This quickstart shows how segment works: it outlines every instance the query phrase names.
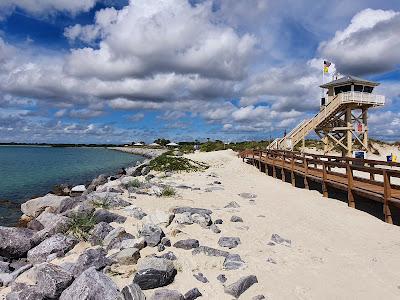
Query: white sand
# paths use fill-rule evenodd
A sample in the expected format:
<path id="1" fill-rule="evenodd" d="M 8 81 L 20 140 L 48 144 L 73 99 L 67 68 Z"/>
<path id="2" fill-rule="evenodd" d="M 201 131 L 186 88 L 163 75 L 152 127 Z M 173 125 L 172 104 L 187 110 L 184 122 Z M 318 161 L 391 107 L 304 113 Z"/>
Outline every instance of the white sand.
<path id="1" fill-rule="evenodd" d="M 239 299 L 250 299 L 256 295 L 263 294 L 269 299 L 400 299 L 400 232 L 399 227 L 387 224 L 368 214 L 358 210 L 348 208 L 346 204 L 337 200 L 324 198 L 318 192 L 299 189 L 259 172 L 257 168 L 244 163 L 230 150 L 216 152 L 191 154 L 190 158 L 208 163 L 212 166 L 206 172 L 179 174 L 162 180 L 168 182 L 183 183 L 190 186 L 200 187 L 201 191 L 178 190 L 179 196 L 175 198 L 162 198 L 138 195 L 138 199 L 131 201 L 149 214 L 157 210 L 167 210 L 176 205 L 206 208 L 213 210 L 212 219 L 222 218 L 224 222 L 220 227 L 222 233 L 216 234 L 195 224 L 182 227 L 183 233 L 171 238 L 172 242 L 187 238 L 197 238 L 200 244 L 221 249 L 217 243 L 220 236 L 240 237 L 242 243 L 236 248 L 227 251 L 239 254 L 248 266 L 245 270 L 222 271 L 222 259 L 209 257 L 202 255 L 192 256 L 191 251 L 170 247 L 165 251 L 173 251 L 177 256 L 178 273 L 173 283 L 167 287 L 184 293 L 192 288 L 197 287 L 203 295 L 203 299 L 233 299 L 224 292 L 223 285 L 215 278 L 220 274 L 225 274 L 230 284 L 242 276 L 253 274 L 257 276 L 259 283 L 254 285 L 242 295 Z M 273 232 L 292 240 L 292 248 L 281 245 L 267 246 Z M 125 275 L 111 277 L 121 287 L 131 282 L 135 265 L 124 269 Z M 215 180 L 222 181 L 223 191 L 204 192 L 204 188 Z M 130 217 L 124 225 L 130 232 L 135 234 L 138 221 Z M 257 194 L 254 204 L 238 196 L 241 192 L 249 192 Z M 205 284 L 198 281 L 193 277 L 193 272 L 202 272 L 210 282 Z M 231 201 L 236 201 L 241 207 L 237 209 L 228 209 L 222 208 Z M 228 220 L 233 214 L 243 218 L 244 223 L 232 223 Z M 146 248 L 141 251 L 142 256 L 157 252 L 156 248 Z M 171 225 L 165 230 L 168 235 L 175 227 Z M 270 256 L 277 264 L 266 262 Z M 213 172 L 217 174 L 218 178 L 207 176 Z M 148 297 L 154 291 L 145 291 Z"/>

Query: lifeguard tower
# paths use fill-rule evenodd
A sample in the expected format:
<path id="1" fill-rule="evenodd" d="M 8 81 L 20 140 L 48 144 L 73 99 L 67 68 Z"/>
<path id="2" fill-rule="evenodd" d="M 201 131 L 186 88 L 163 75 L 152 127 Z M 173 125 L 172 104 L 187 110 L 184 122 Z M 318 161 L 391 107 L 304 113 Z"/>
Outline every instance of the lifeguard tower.
<path id="1" fill-rule="evenodd" d="M 339 147 L 343 156 L 351 157 L 354 149 L 368 151 L 368 108 L 383 106 L 385 102 L 385 96 L 373 94 L 374 89 L 379 83 L 366 80 L 352 76 L 344 76 L 344 77 L 319 86 L 324 90 L 319 113 L 312 119 L 303 121 L 284 137 L 273 141 L 268 148 L 273 149 L 279 149 L 292 150 L 299 142 L 303 142 L 303 150 L 305 137 L 314 130 L 324 143 L 324 153 L 331 151 L 334 147 Z"/>

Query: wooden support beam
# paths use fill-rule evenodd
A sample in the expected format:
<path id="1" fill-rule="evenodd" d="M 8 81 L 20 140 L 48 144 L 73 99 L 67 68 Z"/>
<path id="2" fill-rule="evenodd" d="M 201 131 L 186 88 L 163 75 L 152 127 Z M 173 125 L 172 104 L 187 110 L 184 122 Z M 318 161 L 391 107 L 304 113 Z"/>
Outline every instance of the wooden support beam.
<path id="1" fill-rule="evenodd" d="M 347 156 L 350 157 L 352 156 L 352 130 L 347 130 Z M 351 108 L 350 106 L 346 108 L 346 119 L 347 127 L 352 127 L 351 118 Z"/>
<path id="2" fill-rule="evenodd" d="M 259 170 L 261 173 L 262 169 L 262 162 L 261 164 L 262 158 L 262 151 L 260 151 L 259 160 Z"/>
<path id="3" fill-rule="evenodd" d="M 393 224 L 392 216 L 391 215 L 391 211 L 389 205 L 389 200 L 391 197 L 391 188 L 390 177 L 386 171 L 383 172 L 384 182 L 384 201 L 383 208 L 385 220 L 385 222 L 392 224 Z"/>

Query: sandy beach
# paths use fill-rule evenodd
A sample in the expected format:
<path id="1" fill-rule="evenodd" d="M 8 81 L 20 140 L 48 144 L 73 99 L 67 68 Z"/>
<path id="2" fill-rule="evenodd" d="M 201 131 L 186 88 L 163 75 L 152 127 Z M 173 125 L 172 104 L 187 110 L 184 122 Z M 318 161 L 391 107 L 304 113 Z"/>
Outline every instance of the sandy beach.
<path id="1" fill-rule="evenodd" d="M 120 196 L 152 217 L 175 208 L 187 206 L 212 210 L 212 220 L 222 219 L 223 223 L 218 225 L 221 233 L 216 233 L 197 224 L 187 225 L 177 224 L 174 220 L 169 226 L 160 225 L 172 244 L 179 240 L 196 239 L 200 245 L 227 251 L 232 254 L 239 254 L 244 263 L 240 269 L 228 270 L 223 268 L 224 257 L 212 257 L 201 254 L 193 255 L 192 251 L 170 247 L 159 253 L 156 247 L 147 247 L 140 251 L 141 258 L 154 254 L 158 255 L 171 251 L 176 255 L 175 267 L 178 271 L 173 282 L 165 287 L 170 290 L 176 290 L 183 294 L 195 287 L 202 293 L 204 299 L 233 299 L 224 290 L 224 285 L 216 278 L 223 273 L 227 279 L 226 286 L 244 276 L 255 275 L 258 281 L 241 295 L 239 299 L 250 299 L 261 294 L 269 299 L 400 299 L 400 234 L 399 227 L 387 224 L 369 214 L 347 207 L 346 203 L 323 197 L 320 193 L 296 188 L 266 175 L 239 159 L 232 150 L 221 151 L 186 155 L 190 159 L 207 163 L 210 167 L 205 172 L 175 173 L 170 178 L 157 174 L 152 180 L 165 183 L 176 188 L 176 197 L 162 197 L 138 194 L 134 200 L 126 191 Z M 137 221 L 125 208 L 116 208 L 111 211 L 128 218 L 123 224 L 109 223 L 114 227 L 121 226 L 136 237 L 146 218 Z M 136 265 L 116 267 L 120 274 L 107 274 L 120 289 L 132 282 L 133 274 L 137 269 Z M 81 242 L 64 257 L 54 259 L 51 263 L 59 265 L 75 261 L 84 250 L 92 246 L 86 242 Z M 233 249 L 219 247 L 218 240 L 222 237 L 238 237 L 241 243 Z M 277 234 L 291 243 L 270 244 L 272 234 Z M 17 278 L 16 282 L 29 282 L 33 268 Z M 208 279 L 207 283 L 200 282 L 193 275 L 200 272 Z M 244 222 L 230 222 L 231 216 L 240 216 Z M 12 288 L 8 287 L 0 291 L 1 300 Z M 142 291 L 150 300 L 154 289 Z M 225 208 L 233 200 L 239 207 Z M 243 192 L 254 194 L 252 198 L 240 196 Z M 117 182 L 109 182 L 105 186 L 116 186 Z"/>

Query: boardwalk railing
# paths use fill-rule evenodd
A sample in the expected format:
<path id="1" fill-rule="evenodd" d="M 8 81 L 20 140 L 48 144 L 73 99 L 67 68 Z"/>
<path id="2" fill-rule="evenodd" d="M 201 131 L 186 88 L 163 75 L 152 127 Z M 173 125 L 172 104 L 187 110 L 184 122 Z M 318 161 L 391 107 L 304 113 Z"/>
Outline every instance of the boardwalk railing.
<path id="1" fill-rule="evenodd" d="M 324 197 L 328 197 L 328 186 L 347 192 L 348 206 L 355 208 L 355 195 L 359 195 L 363 197 L 383 204 L 383 214 L 386 222 L 393 224 L 392 215 L 391 211 L 393 207 L 400 208 L 400 186 L 392 181 L 396 180 L 400 184 L 400 163 L 350 158 L 324 155 L 308 154 L 296 152 L 280 150 L 246 150 L 238 154 L 241 158 L 249 160 L 253 165 L 268 174 L 268 170 L 272 170 L 272 176 L 276 179 L 279 169 L 281 178 L 284 181 L 290 177 L 292 185 L 296 186 L 296 176 L 302 178 L 304 187 L 308 189 L 311 181 L 320 183 L 322 187 L 322 192 Z"/>

